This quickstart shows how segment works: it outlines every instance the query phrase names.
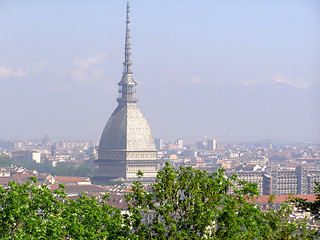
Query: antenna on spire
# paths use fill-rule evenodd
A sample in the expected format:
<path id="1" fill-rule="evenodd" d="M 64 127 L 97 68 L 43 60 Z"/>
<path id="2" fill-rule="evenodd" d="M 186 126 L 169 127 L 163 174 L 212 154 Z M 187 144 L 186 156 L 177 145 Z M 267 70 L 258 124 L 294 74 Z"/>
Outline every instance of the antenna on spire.
<path id="1" fill-rule="evenodd" d="M 126 20 L 126 29 L 125 46 L 125 62 L 123 63 L 124 67 L 123 73 L 132 73 L 132 71 L 131 67 L 132 63 L 130 58 L 131 54 L 131 50 L 130 35 L 130 30 L 129 25 L 130 21 L 130 17 L 129 12 L 130 14 L 129 7 L 129 0 L 127 3 Z"/>

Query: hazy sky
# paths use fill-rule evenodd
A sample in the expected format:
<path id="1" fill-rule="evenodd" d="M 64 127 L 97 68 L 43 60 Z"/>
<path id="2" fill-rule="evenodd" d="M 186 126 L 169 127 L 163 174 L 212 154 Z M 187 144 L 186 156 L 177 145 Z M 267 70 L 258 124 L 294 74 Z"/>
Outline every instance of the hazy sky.
<path id="1" fill-rule="evenodd" d="M 208 137 L 227 142 L 232 132 L 235 141 L 246 141 L 268 139 L 291 141 L 320 141 L 320 0 L 245 1 L 179 0 L 174 1 L 130 0 L 131 20 L 132 54 L 134 78 L 138 84 L 138 105 L 147 119 L 155 137 L 170 141 L 181 138 L 188 142 Z M 121 80 L 124 45 L 126 1 L 120 0 L 67 1 L 63 0 L 47 1 L 37 0 L 31 1 L 0 0 L 0 139 L 40 139 L 47 133 L 51 139 L 89 139 L 98 140 L 109 117 L 117 105 L 117 83 Z"/>

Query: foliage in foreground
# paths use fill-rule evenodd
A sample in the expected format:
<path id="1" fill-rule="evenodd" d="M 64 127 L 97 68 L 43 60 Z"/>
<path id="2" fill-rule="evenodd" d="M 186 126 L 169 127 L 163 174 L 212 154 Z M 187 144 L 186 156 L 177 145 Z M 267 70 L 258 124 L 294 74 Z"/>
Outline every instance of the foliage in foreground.
<path id="1" fill-rule="evenodd" d="M 306 199 L 299 198 L 295 198 L 294 201 L 299 208 L 300 206 L 303 210 L 308 211 L 312 214 L 314 215 L 315 219 L 320 220 L 320 182 L 315 182 L 314 191 L 317 194 L 316 201 L 312 202 L 307 202 Z"/>
<path id="2" fill-rule="evenodd" d="M 212 174 L 190 168 L 182 168 L 175 170 L 168 162 L 163 170 L 158 173 L 157 181 L 147 192 L 140 182 L 134 182 L 131 193 L 127 195 L 128 205 L 131 215 L 121 215 L 120 211 L 106 204 L 107 195 L 100 204 L 96 198 L 89 198 L 83 195 L 75 201 L 67 198 L 62 186 L 52 193 L 46 185 L 35 186 L 36 179 L 32 179 L 34 183 L 27 182 L 21 185 L 11 182 L 6 190 L 0 186 L 0 237 L 4 239 L 269 239 L 314 239 L 316 235 L 315 231 L 310 231 L 301 223 L 287 222 L 286 218 L 291 213 L 290 205 L 283 205 L 279 211 L 273 210 L 266 213 L 262 212 L 253 204 L 249 204 L 248 199 L 253 201 L 258 192 L 258 187 L 254 184 L 238 180 L 235 175 L 227 179 L 222 169 Z M 230 193 L 236 180 L 241 185 L 241 189 Z"/>
<path id="3" fill-rule="evenodd" d="M 146 192 L 140 182 L 135 182 L 133 188 L 133 192 L 127 196 L 129 203 L 129 210 L 133 213 L 131 217 L 133 229 L 139 237 L 139 239 L 313 239 L 317 234 L 313 231 L 309 231 L 303 223 L 287 222 L 287 218 L 292 211 L 289 205 L 283 205 L 279 211 L 272 210 L 266 213 L 262 212 L 256 205 L 248 203 L 248 200 L 254 201 L 254 196 L 258 196 L 258 189 L 256 184 L 238 180 L 235 175 L 227 179 L 224 175 L 224 170 L 222 169 L 215 173 L 209 174 L 205 171 L 197 170 L 182 167 L 176 171 L 168 162 L 162 172 L 158 172 L 157 182 L 153 184 L 150 191 Z M 241 186 L 240 190 L 234 189 L 233 182 L 237 182 Z M 229 193 L 232 188 L 234 193 Z"/>
<path id="4" fill-rule="evenodd" d="M 0 186 L 0 238 L 5 239 L 127 239 L 129 235 L 129 230 L 126 217 L 122 216 L 119 210 L 109 206 L 106 203 L 107 196 L 105 196 L 103 204 L 100 206 L 96 198 L 91 199 L 83 195 L 76 200 L 69 200 L 63 190 L 63 185 L 59 190 L 55 190 L 53 194 L 46 185 L 37 186 L 29 182 L 20 185 L 10 181 L 8 190 Z"/>

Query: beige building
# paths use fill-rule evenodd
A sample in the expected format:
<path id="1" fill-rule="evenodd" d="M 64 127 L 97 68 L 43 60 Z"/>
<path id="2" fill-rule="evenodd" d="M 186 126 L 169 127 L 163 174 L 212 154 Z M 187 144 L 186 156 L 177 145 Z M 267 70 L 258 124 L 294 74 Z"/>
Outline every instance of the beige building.
<path id="1" fill-rule="evenodd" d="M 98 152 L 98 158 L 95 162 L 95 174 L 92 180 L 95 183 L 103 184 L 111 180 L 124 181 L 129 182 L 137 179 L 137 174 L 139 170 L 143 172 L 143 178 L 140 180 L 148 182 L 154 181 L 159 169 L 159 165 L 156 160 L 156 151 L 153 137 L 149 125 L 137 105 L 136 90 L 137 83 L 133 80 L 131 65 L 132 65 L 130 58 L 131 53 L 129 22 L 129 7 L 127 4 L 126 28 L 125 51 L 125 60 L 123 64 L 123 75 L 121 80 L 118 84 L 119 88 L 118 105 L 108 121 L 103 131 L 100 142 Z"/>

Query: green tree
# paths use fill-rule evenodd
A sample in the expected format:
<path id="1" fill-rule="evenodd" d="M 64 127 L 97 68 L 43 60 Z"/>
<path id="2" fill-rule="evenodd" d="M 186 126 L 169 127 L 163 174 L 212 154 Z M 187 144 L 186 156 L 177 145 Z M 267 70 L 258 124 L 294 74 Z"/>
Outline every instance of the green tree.
<path id="1" fill-rule="evenodd" d="M 68 163 L 58 163 L 56 167 L 53 167 L 51 163 L 49 162 L 38 163 L 33 160 L 29 159 L 12 159 L 11 161 L 9 157 L 1 157 L 0 155 L 0 167 L 7 167 L 12 165 L 15 166 L 19 167 L 23 167 L 29 170 L 35 170 L 40 173 L 46 173 L 58 176 L 68 176 L 87 177 L 91 177 L 93 174 L 93 169 L 85 164 L 81 164 L 78 166 L 73 165 Z"/>
<path id="2" fill-rule="evenodd" d="M 11 161 L 9 156 L 5 155 L 0 155 L 0 167 L 9 167 L 11 165 Z"/>
<path id="3" fill-rule="evenodd" d="M 35 177 L 32 181 L 20 185 L 12 181 L 7 188 L 0 187 L 0 238 L 7 239 L 144 239 L 313 239 L 317 237 L 315 231 L 308 231 L 306 223 L 288 222 L 287 218 L 292 210 L 290 205 L 283 205 L 280 210 L 272 209 L 268 212 L 264 213 L 254 204 L 248 202 L 253 201 L 258 192 L 257 185 L 239 180 L 234 176 L 226 178 L 222 169 L 215 173 L 209 174 L 205 171 L 196 170 L 182 167 L 178 170 L 174 169 L 170 164 L 166 163 L 164 169 L 158 172 L 157 181 L 146 190 L 140 182 L 135 182 L 132 187 L 132 192 L 127 195 L 129 215 L 122 215 L 119 210 L 107 205 L 107 195 L 100 202 L 95 198 L 88 198 L 84 193 L 76 200 L 68 199 L 63 186 L 53 192 L 45 185 L 37 185 Z M 241 188 L 235 188 L 234 182 Z M 143 175 L 140 171 L 139 176 Z"/>
<path id="4" fill-rule="evenodd" d="M 89 198 L 83 195 L 76 200 L 69 200 L 63 190 L 64 186 L 52 193 L 46 185 L 37 186 L 30 182 L 20 185 L 10 181 L 8 189 L 6 189 L 0 186 L 0 237 L 3 239 L 126 239 L 131 238 L 128 217 L 121 215 L 120 211 L 106 204 L 107 195 L 103 199 L 101 205 L 96 198 Z M 36 183 L 36 178 L 32 180 Z"/>
<path id="5" fill-rule="evenodd" d="M 313 233 L 308 234 L 306 231 L 301 232 L 296 231 L 302 227 L 297 223 L 288 223 L 286 218 L 289 214 L 291 209 L 289 205 L 283 205 L 279 211 L 272 210 L 268 213 L 264 213 L 254 204 L 250 204 L 249 200 L 254 201 L 254 197 L 258 195 L 258 189 L 256 184 L 238 180 L 235 175 L 228 178 L 225 177 L 223 169 L 219 169 L 216 173 L 209 174 L 205 171 L 197 170 L 188 167 L 186 168 L 180 167 L 179 170 L 174 169 L 168 162 L 162 171 L 158 172 L 157 180 L 147 192 L 140 182 L 134 182 L 132 189 L 132 193 L 126 195 L 130 212 L 132 213 L 131 217 L 133 230 L 139 237 L 139 239 L 300 239 L 303 233 L 305 238 L 313 239 Z M 240 189 L 235 188 L 235 181 Z"/>
<path id="6" fill-rule="evenodd" d="M 86 165 L 82 164 L 75 168 L 75 176 L 82 177 L 92 177 L 93 175 L 93 169 L 90 167 Z"/>
<path id="7" fill-rule="evenodd" d="M 8 167 L 12 165 L 13 166 L 21 167 L 25 168 L 29 170 L 35 170 L 39 172 L 40 173 L 51 173 L 53 169 L 53 168 L 52 164 L 48 162 L 42 163 L 38 163 L 33 160 L 29 159 L 23 159 L 19 158 L 21 159 L 13 159 L 2 163 L 2 166 L 1 163 L 1 158 L 0 161 L 0 166 L 3 167 Z"/>
<path id="8" fill-rule="evenodd" d="M 315 219 L 320 220 L 320 182 L 315 182 L 314 191 L 315 194 L 316 192 L 316 200 L 312 202 L 307 202 L 307 199 L 297 198 L 296 198 L 292 201 L 296 203 L 296 206 L 301 207 L 303 210 L 308 211 L 313 215 Z"/>
<path id="9" fill-rule="evenodd" d="M 319 225 L 320 215 L 320 182 L 314 182 L 315 186 L 314 187 L 314 192 L 316 195 L 316 200 L 312 202 L 307 202 L 307 199 L 297 198 L 292 199 L 292 202 L 296 205 L 294 206 L 299 207 L 303 210 L 307 212 L 310 212 L 314 218 L 317 222 Z M 319 228 L 315 235 L 319 237 L 317 238 L 320 238 L 320 231 Z"/>
<path id="10" fill-rule="evenodd" d="M 60 163 L 55 167 L 53 168 L 51 174 L 58 176 L 68 176 L 87 177 L 91 177 L 93 174 L 93 169 L 90 167 L 86 165 L 82 164 L 78 166 L 66 163 Z"/>

